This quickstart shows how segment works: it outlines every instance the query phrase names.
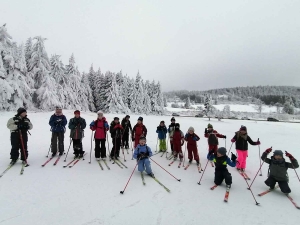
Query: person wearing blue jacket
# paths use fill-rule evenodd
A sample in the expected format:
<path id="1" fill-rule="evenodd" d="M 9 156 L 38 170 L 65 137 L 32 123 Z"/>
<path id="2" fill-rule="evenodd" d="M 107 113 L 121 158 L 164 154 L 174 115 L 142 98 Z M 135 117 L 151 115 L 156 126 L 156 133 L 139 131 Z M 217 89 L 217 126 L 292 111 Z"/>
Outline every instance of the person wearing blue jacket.
<path id="1" fill-rule="evenodd" d="M 151 157 L 153 155 L 151 149 L 151 148 L 146 145 L 146 138 L 143 136 L 139 138 L 139 143 L 135 149 L 134 153 L 133 158 L 137 159 L 138 163 L 138 171 L 142 173 L 145 169 L 146 171 L 146 172 L 149 176 L 154 177 L 154 175 L 152 171 L 150 162 L 149 157 Z"/>
<path id="2" fill-rule="evenodd" d="M 65 127 L 67 124 L 67 120 L 65 116 L 63 115 L 61 107 L 56 107 L 55 113 L 50 117 L 49 124 L 51 127 L 52 136 L 51 139 L 51 147 L 52 157 L 54 157 L 57 153 L 57 149 L 59 152 L 59 156 L 63 155 L 64 151 L 64 134 L 66 129 Z M 57 147 L 57 141 L 58 143 L 58 150 Z"/>
<path id="3" fill-rule="evenodd" d="M 221 184 L 225 178 L 226 188 L 230 190 L 232 182 L 232 177 L 230 173 L 228 172 L 227 165 L 234 167 L 236 166 L 236 160 L 237 156 L 232 153 L 231 160 L 226 154 L 226 148 L 222 147 L 218 148 L 218 149 L 216 153 L 213 152 L 216 150 L 210 150 L 207 156 L 207 159 L 213 161 L 215 165 L 215 176 L 214 181 L 215 185 L 221 185 Z"/>
<path id="4" fill-rule="evenodd" d="M 165 152 L 167 150 L 166 141 L 166 136 L 167 132 L 168 132 L 164 121 L 161 121 L 159 126 L 157 128 L 156 133 L 158 133 L 159 145 L 159 151 L 161 152 Z"/>

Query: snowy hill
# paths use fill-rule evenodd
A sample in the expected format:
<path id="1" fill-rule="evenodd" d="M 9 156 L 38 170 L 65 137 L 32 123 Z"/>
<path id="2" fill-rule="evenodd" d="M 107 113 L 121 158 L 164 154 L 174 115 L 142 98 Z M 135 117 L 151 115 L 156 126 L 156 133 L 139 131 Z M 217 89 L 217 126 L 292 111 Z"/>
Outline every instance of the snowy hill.
<path id="1" fill-rule="evenodd" d="M 55 167 L 51 162 L 43 168 L 41 166 L 46 160 L 51 134 L 49 130 L 48 121 L 53 112 L 35 113 L 28 112 L 28 116 L 31 120 L 34 127 L 29 138 L 29 165 L 23 175 L 19 174 L 21 167 L 20 161 L 0 179 L 1 198 L 0 223 L 4 225 L 26 224 L 65 225 L 94 225 L 98 224 L 129 225 L 145 224 L 150 225 L 163 225 L 167 224 L 180 225 L 208 224 L 217 225 L 224 223 L 250 225 L 260 225 L 298 224 L 299 212 L 284 195 L 277 190 L 262 197 L 256 195 L 268 188 L 264 183 L 267 176 L 268 165 L 262 167 L 263 177 L 258 176 L 252 187 L 253 192 L 260 206 L 256 206 L 252 196 L 245 181 L 234 168 L 228 168 L 234 178 L 228 204 L 223 202 L 225 191 L 224 185 L 213 190 L 209 190 L 213 183 L 214 170 L 209 164 L 200 185 L 196 184 L 201 177 L 194 163 L 186 170 L 177 167 L 178 161 L 170 167 L 167 159 L 159 154 L 151 158 L 176 177 L 181 179 L 180 183 L 153 162 L 151 165 L 156 178 L 172 191 L 167 192 L 150 177 L 144 177 L 147 185 L 143 187 L 139 172 L 135 171 L 124 195 L 120 194 L 132 172 L 136 162 L 131 159 L 131 149 L 128 155 L 125 151 L 127 169 L 122 169 L 115 164 L 109 163 L 111 170 L 101 170 L 93 157 L 90 165 L 88 157 L 71 168 L 63 168 L 64 163 L 62 159 Z M 298 124 L 247 121 L 238 121 L 232 120 L 218 121 L 213 118 L 210 122 L 218 132 L 227 135 L 227 149 L 231 146 L 230 139 L 242 124 L 247 126 L 249 134 L 253 140 L 260 138 L 261 144 L 261 153 L 267 148 L 280 149 L 290 151 L 299 161 L 300 157 L 298 138 L 299 128 Z M 203 136 L 204 129 L 209 121 L 203 118 L 177 118 L 184 134 L 190 126 L 194 126 L 196 132 L 201 138 L 198 145 L 202 167 L 206 166 L 207 141 Z M 0 173 L 8 166 L 10 148 L 9 131 L 6 127 L 7 120 L 15 114 L 11 112 L 0 112 L 0 134 L 2 138 L 0 153 Z M 157 140 L 156 128 L 161 120 L 165 120 L 168 125 L 170 121 L 170 116 L 144 116 L 144 123 L 148 129 L 148 144 L 155 152 Z M 250 146 L 247 169 L 248 174 L 252 179 L 258 170 L 260 164 L 259 159 L 259 150 L 257 146 Z M 299 182 L 294 171 L 289 169 L 290 186 L 292 190 L 291 196 L 300 205 Z M 91 142 L 91 131 L 87 129 L 83 141 L 84 150 L 89 153 Z M 94 113 L 81 113 L 88 123 L 96 117 Z M 65 150 L 69 145 L 68 130 L 65 135 Z M 63 111 L 69 120 L 74 114 L 70 111 Z M 131 116 L 131 120 L 134 125 L 139 116 Z M 105 115 L 110 123 L 115 115 Z M 225 141 L 220 138 L 220 146 L 225 146 Z M 72 149 L 66 161 L 72 159 Z M 236 153 L 233 146 L 232 151 Z"/>

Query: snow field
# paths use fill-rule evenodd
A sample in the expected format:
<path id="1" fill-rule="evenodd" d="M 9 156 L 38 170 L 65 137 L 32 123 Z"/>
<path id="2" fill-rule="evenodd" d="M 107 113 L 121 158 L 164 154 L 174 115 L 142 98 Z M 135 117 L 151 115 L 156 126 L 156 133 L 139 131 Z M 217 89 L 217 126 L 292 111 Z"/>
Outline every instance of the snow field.
<path id="1" fill-rule="evenodd" d="M 107 170 L 103 163 L 104 171 L 102 171 L 94 158 L 94 152 L 92 152 L 92 163 L 89 165 L 89 154 L 81 161 L 72 168 L 63 168 L 64 165 L 73 158 L 73 152 L 71 147 L 66 163 L 61 159 L 57 165 L 53 167 L 53 160 L 42 169 L 41 165 L 45 162 L 50 143 L 51 134 L 48 122 L 52 112 L 38 113 L 29 112 L 28 115 L 34 126 L 28 141 L 29 155 L 28 161 L 30 166 L 26 168 L 23 176 L 19 174 L 21 167 L 20 161 L 0 179 L 0 223 L 5 225 L 16 224 L 62 224 L 66 225 L 111 224 L 133 225 L 138 224 L 156 225 L 173 224 L 219 224 L 223 223 L 256 225 L 261 224 L 297 224 L 299 212 L 284 195 L 277 191 L 261 197 L 256 195 L 268 188 L 263 182 L 267 176 L 268 165 L 262 167 L 263 177 L 258 176 L 253 185 L 252 189 L 260 206 L 256 206 L 245 181 L 232 167 L 228 168 L 234 178 L 228 204 L 223 202 L 225 191 L 224 184 L 211 192 L 210 188 L 213 184 L 214 168 L 208 165 L 200 185 L 197 184 L 201 176 L 197 170 L 195 162 L 186 170 L 177 168 L 179 161 L 175 162 L 172 166 L 168 166 L 169 162 L 159 154 L 151 158 L 182 181 L 177 181 L 158 166 L 151 161 L 153 172 L 158 180 L 172 191 L 167 192 L 151 178 L 145 175 L 146 186 L 143 187 L 139 172 L 135 171 L 123 195 L 119 194 L 124 187 L 137 161 L 131 159 L 131 149 L 129 155 L 125 152 L 127 169 L 122 169 L 109 162 L 111 170 Z M 261 153 L 267 148 L 273 146 L 273 149 L 287 150 L 294 155 L 296 159 L 300 159 L 298 135 L 299 129 L 299 124 L 227 120 L 219 121 L 215 119 L 184 117 L 176 117 L 184 134 L 192 125 L 201 139 L 198 146 L 202 167 L 206 165 L 207 141 L 203 136 L 204 130 L 208 123 L 212 123 L 217 132 L 228 136 L 226 146 L 228 150 L 231 144 L 230 140 L 241 125 L 247 126 L 249 135 L 255 142 L 260 137 L 261 145 Z M 2 138 L 0 153 L 0 172 L 8 166 L 10 147 L 9 131 L 6 127 L 7 121 L 15 112 L 0 112 L 0 134 Z M 156 128 L 162 119 L 169 125 L 171 116 L 143 116 L 145 124 L 148 130 L 147 143 L 155 154 L 157 139 Z M 253 178 L 259 167 L 259 147 L 250 145 L 247 169 L 248 177 Z M 290 185 L 292 191 L 291 195 L 296 202 L 300 204 L 299 182 L 294 171 L 289 169 Z M 89 153 L 91 141 L 91 131 L 86 129 L 83 141 L 84 150 Z M 81 116 L 86 119 L 88 125 L 96 117 L 96 113 L 82 112 Z M 65 135 L 65 151 L 69 145 L 69 128 Z M 63 111 L 69 120 L 73 115 L 73 111 Z M 134 125 L 139 115 L 133 115 L 130 122 Z M 105 115 L 109 123 L 116 114 Z M 219 139 L 220 146 L 225 146 L 225 139 Z M 113 147 L 109 134 L 109 148 Z M 121 119 L 126 115 L 117 115 Z M 233 146 L 232 151 L 236 153 Z"/>

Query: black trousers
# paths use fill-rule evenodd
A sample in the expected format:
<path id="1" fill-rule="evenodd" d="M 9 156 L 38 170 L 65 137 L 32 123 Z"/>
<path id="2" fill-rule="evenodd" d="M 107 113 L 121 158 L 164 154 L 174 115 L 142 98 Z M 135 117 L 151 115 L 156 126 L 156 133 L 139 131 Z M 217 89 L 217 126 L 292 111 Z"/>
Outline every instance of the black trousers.
<path id="1" fill-rule="evenodd" d="M 122 137 L 122 146 L 126 148 L 129 148 L 129 133 L 124 133 Z"/>
<path id="2" fill-rule="evenodd" d="M 106 149 L 105 145 L 106 139 L 95 139 L 95 158 L 106 158 Z"/>
<path id="3" fill-rule="evenodd" d="M 173 149 L 173 142 L 172 144 L 170 140 L 170 142 L 171 152 L 175 151 Z"/>
<path id="4" fill-rule="evenodd" d="M 24 160 L 28 158 L 28 154 L 27 145 L 28 140 L 27 131 L 23 131 L 22 134 L 21 132 L 24 146 L 24 150 L 22 148 L 21 140 L 20 138 L 20 134 L 17 130 L 17 132 L 11 132 L 11 146 L 12 146 L 10 155 L 12 160 L 17 160 L 19 157 L 19 150 L 21 153 L 21 160 Z M 24 158 L 24 151 L 26 156 Z"/>
<path id="5" fill-rule="evenodd" d="M 280 188 L 283 193 L 290 193 L 291 191 L 291 189 L 290 189 L 287 181 L 279 181 L 275 179 L 276 178 L 270 176 L 265 182 L 265 184 L 271 188 L 274 188 L 276 183 L 278 183 L 278 184 Z"/>
<path id="6" fill-rule="evenodd" d="M 83 154 L 83 149 L 82 140 L 80 139 L 72 139 L 73 141 L 73 147 L 74 153 L 75 155 L 82 154 Z"/>
<path id="7" fill-rule="evenodd" d="M 65 152 L 64 151 L 64 132 L 52 132 L 51 145 L 51 149 L 52 153 L 56 153 L 57 151 L 57 150 L 61 153 Z M 58 142 L 58 147 L 57 144 L 57 140 Z"/>
<path id="8" fill-rule="evenodd" d="M 119 157 L 121 142 L 121 138 L 112 138 L 113 146 L 113 148 L 112 148 L 110 157 L 112 158 L 113 157 Z"/>
<path id="9" fill-rule="evenodd" d="M 230 173 L 229 173 L 227 169 L 225 170 L 215 170 L 215 177 L 214 182 L 216 185 L 220 185 L 223 181 L 225 178 L 225 180 L 226 185 L 231 185 L 232 183 L 232 177 Z"/>

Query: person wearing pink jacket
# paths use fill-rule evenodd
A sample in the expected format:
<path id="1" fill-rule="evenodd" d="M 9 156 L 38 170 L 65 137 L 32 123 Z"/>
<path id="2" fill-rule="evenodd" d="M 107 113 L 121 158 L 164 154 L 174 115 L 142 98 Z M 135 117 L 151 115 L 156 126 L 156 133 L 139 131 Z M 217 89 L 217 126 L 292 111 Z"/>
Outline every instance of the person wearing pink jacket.
<path id="1" fill-rule="evenodd" d="M 109 129 L 109 126 L 107 122 L 105 117 L 103 116 L 103 112 L 99 111 L 97 113 L 98 117 L 96 121 L 92 121 L 90 125 L 90 129 L 95 132 L 94 136 L 95 140 L 95 156 L 96 160 L 100 160 L 100 156 L 104 161 L 106 158 L 106 149 L 105 145 L 106 139 L 106 134 Z"/>

